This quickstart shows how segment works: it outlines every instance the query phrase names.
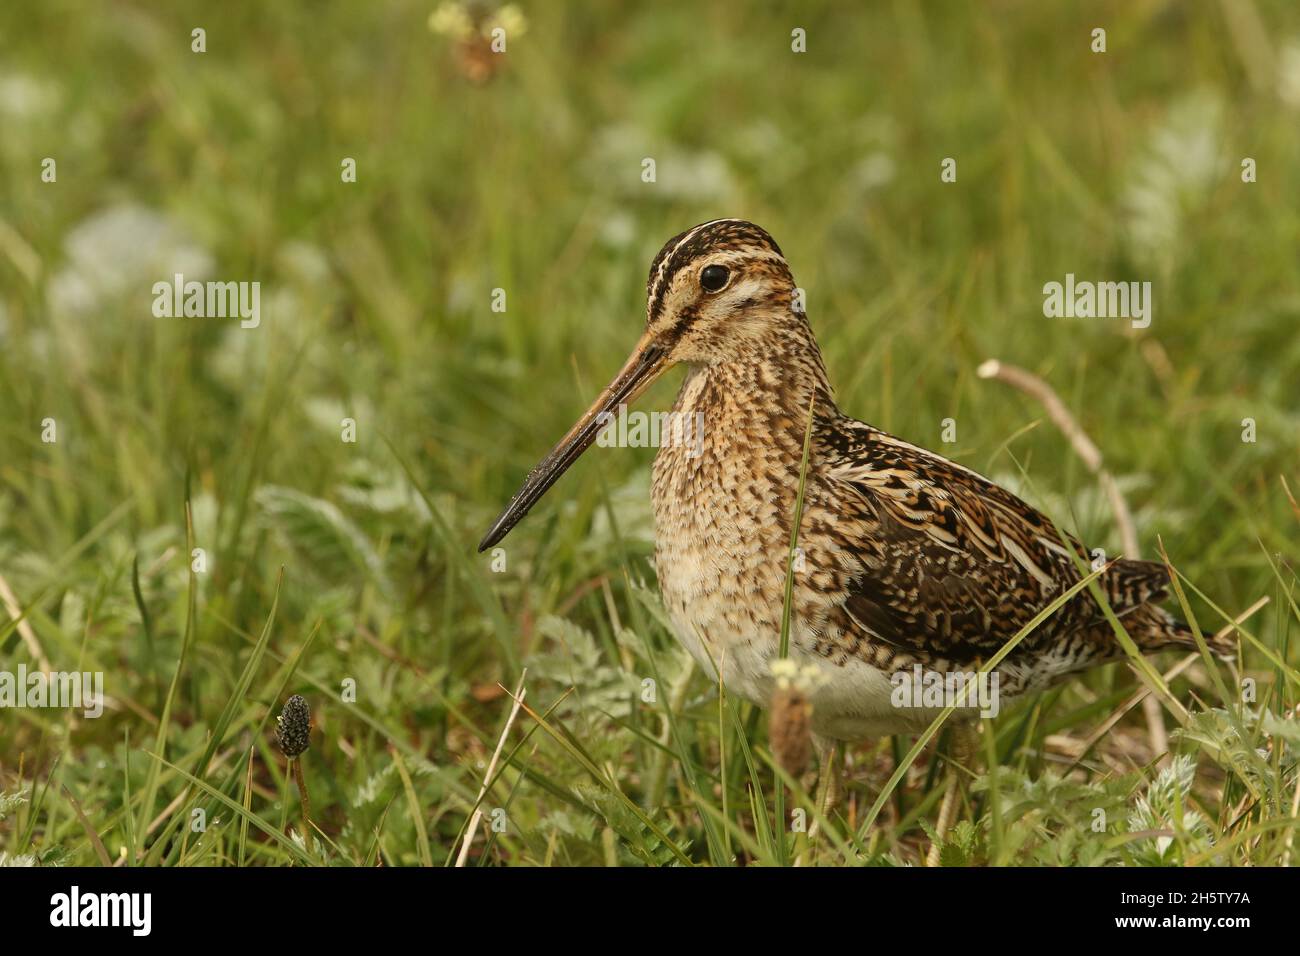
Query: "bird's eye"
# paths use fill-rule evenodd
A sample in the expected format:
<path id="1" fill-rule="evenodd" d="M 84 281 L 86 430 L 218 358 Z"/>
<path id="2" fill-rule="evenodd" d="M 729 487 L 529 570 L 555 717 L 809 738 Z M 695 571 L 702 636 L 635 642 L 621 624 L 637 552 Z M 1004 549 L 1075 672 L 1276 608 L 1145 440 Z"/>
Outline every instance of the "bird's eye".
<path id="1" fill-rule="evenodd" d="M 719 265 L 708 265 L 700 272 L 700 282 L 702 287 L 706 292 L 715 293 L 720 291 L 726 286 L 730 276 L 730 272 L 726 267 Z"/>

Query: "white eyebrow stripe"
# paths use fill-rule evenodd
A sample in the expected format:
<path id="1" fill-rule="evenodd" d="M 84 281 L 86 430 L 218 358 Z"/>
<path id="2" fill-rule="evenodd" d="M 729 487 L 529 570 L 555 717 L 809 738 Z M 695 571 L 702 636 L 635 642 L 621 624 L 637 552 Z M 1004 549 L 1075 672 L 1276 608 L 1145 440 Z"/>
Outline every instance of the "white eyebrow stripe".
<path id="1" fill-rule="evenodd" d="M 716 254 L 710 258 L 710 264 L 718 264 L 729 265 L 741 262 L 785 262 L 784 258 L 768 248 L 754 245 L 750 245 L 735 249 L 729 249 Z"/>
<path id="2" fill-rule="evenodd" d="M 741 221 L 733 218 L 723 218 L 702 223 L 688 232 L 673 248 L 668 254 L 664 256 L 659 266 L 649 300 L 653 301 L 659 292 L 669 265 L 675 254 L 687 243 L 705 228 L 723 222 L 736 222 Z"/>

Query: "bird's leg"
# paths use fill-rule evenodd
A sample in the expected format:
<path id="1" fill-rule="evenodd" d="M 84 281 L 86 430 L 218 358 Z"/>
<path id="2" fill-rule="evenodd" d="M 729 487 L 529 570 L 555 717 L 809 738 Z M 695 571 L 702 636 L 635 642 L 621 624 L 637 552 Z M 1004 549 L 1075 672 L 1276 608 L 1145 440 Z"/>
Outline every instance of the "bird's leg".
<path id="1" fill-rule="evenodd" d="M 818 758 L 819 767 L 815 805 L 819 816 L 829 819 L 830 814 L 837 808 L 842 797 L 842 789 L 839 769 L 836 765 L 836 755 L 839 741 L 813 733 L 812 740 L 814 750 Z M 818 815 L 814 813 L 814 818 L 809 827 L 808 835 L 810 846 L 820 832 L 820 824 Z"/>
<path id="2" fill-rule="evenodd" d="M 839 741 L 813 733 L 811 738 L 819 766 L 817 785 L 814 801 L 817 812 L 808 828 L 808 847 L 795 861 L 794 866 L 805 866 L 812 857 L 813 848 L 821 829 L 819 816 L 828 818 L 838 805 L 843 794 L 835 759 Z"/>
<path id="3" fill-rule="evenodd" d="M 842 798 L 843 789 L 840 772 L 836 765 L 838 741 L 814 733 L 812 738 L 814 749 L 819 759 L 818 790 L 815 804 L 822 815 L 828 817 L 838 806 Z"/>
<path id="4" fill-rule="evenodd" d="M 932 867 L 939 866 L 942 843 L 955 818 L 960 788 L 960 776 L 977 752 L 980 728 L 976 722 L 962 721 L 954 724 L 951 730 L 948 751 L 948 766 L 945 771 L 945 783 L 944 792 L 935 829 L 936 837 L 926 858 L 926 865 Z"/>

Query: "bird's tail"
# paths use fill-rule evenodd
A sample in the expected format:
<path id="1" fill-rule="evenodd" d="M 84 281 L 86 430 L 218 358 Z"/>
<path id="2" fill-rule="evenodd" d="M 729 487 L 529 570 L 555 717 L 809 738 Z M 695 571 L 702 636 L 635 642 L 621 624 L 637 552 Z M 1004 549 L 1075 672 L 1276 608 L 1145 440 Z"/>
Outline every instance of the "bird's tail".
<path id="1" fill-rule="evenodd" d="M 1196 649 L 1198 645 L 1191 627 L 1158 605 L 1144 604 L 1132 612 L 1121 617 L 1124 627 L 1142 651 L 1151 652 L 1172 647 Z M 1237 654 L 1237 646 L 1230 633 L 1222 636 L 1211 634 L 1203 635 L 1210 651 L 1217 658 L 1227 660 L 1235 658 Z"/>
<path id="2" fill-rule="evenodd" d="M 1198 648 L 1190 627 L 1159 605 L 1169 599 L 1170 583 L 1168 568 L 1161 562 L 1128 559 L 1117 561 L 1101 580 L 1108 600 L 1134 641 L 1143 652 L 1148 653 L 1171 647 Z M 1230 636 L 1219 637 L 1209 634 L 1204 636 L 1211 653 L 1223 660 L 1236 657 L 1236 645 Z M 1113 642 L 1113 633 L 1104 639 Z"/>

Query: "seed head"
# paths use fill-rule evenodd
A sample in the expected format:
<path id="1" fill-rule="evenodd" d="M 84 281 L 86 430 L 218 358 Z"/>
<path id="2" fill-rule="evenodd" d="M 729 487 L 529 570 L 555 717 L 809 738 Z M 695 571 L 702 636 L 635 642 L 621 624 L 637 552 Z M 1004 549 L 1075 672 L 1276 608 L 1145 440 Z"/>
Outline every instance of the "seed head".
<path id="1" fill-rule="evenodd" d="M 308 702 L 302 695 L 293 695 L 286 702 L 281 714 L 277 719 L 275 734 L 277 743 L 283 754 L 288 758 L 296 758 L 309 748 L 311 720 Z"/>
<path id="2" fill-rule="evenodd" d="M 789 774 L 796 777 L 805 770 L 811 754 L 811 725 L 812 707 L 807 697 L 794 686 L 776 689 L 771 699 L 769 719 L 769 742 L 771 750 L 779 765 Z"/>
<path id="3" fill-rule="evenodd" d="M 775 684 L 769 707 L 769 744 L 778 764 L 792 776 L 802 773 L 810 758 L 812 747 L 812 709 L 811 696 L 825 680 L 815 663 L 801 667 L 788 657 L 771 662 L 771 670 Z"/>

